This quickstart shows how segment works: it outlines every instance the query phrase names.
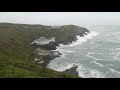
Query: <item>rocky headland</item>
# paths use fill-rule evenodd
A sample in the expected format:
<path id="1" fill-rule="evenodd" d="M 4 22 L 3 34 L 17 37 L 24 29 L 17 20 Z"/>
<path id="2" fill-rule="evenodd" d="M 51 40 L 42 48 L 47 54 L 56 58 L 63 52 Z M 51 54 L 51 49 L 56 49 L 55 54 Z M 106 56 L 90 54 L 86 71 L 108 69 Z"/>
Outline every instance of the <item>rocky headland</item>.
<path id="1" fill-rule="evenodd" d="M 81 27 L 74 25 L 54 26 L 36 25 L 22 24 L 4 23 L 0 23 L 0 66 L 0 77 L 38 77 L 43 78 L 48 77 L 46 78 L 62 77 L 75 77 L 64 73 L 71 73 L 74 75 L 77 75 L 77 72 L 75 68 L 76 67 L 71 68 L 63 73 L 62 72 L 58 72 L 47 68 L 46 67 L 50 62 L 50 61 L 55 59 L 53 58 L 58 58 L 63 54 L 60 52 L 55 50 L 59 47 L 60 44 L 67 45 L 71 44 L 77 40 L 77 36 L 85 37 L 83 36 L 90 32 L 89 31 L 89 30 L 83 27 Z M 35 41 L 37 38 L 38 42 Z"/>
<path id="2" fill-rule="evenodd" d="M 52 60 L 57 57 L 61 57 L 59 56 L 62 55 L 59 51 L 53 51 L 45 49 L 38 47 L 40 48 L 36 48 L 33 54 L 35 55 L 35 58 L 33 63 L 35 63 L 41 65 L 45 67 L 50 63 L 50 60 Z"/>
<path id="3" fill-rule="evenodd" d="M 83 28 L 85 30 L 81 30 L 81 32 L 74 34 L 72 33 L 70 33 L 74 35 L 73 36 L 69 36 L 65 39 L 63 40 L 59 40 L 55 39 L 58 37 L 53 36 L 55 37 L 51 37 L 51 40 L 49 37 L 49 39 L 45 37 L 40 37 L 37 39 L 33 40 L 33 42 L 31 44 L 36 46 L 36 48 L 33 53 L 35 56 L 34 62 L 32 63 L 35 63 L 45 67 L 49 64 L 52 59 L 53 61 L 53 59 L 61 56 L 62 54 L 58 51 L 52 51 L 54 50 L 58 49 L 56 48 L 59 47 L 59 44 L 67 45 L 72 44 L 72 43 L 77 41 L 77 37 L 76 36 L 84 37 L 85 34 L 86 36 L 89 32 L 87 29 Z M 77 67 L 76 65 L 72 65 L 74 66 L 72 67 L 71 68 L 64 71 L 63 72 L 68 74 L 72 74 L 73 75 L 78 76 Z"/>
<path id="4" fill-rule="evenodd" d="M 71 68 L 67 69 L 64 71 L 62 72 L 69 74 L 76 76 L 80 76 L 79 75 L 77 70 L 78 66 L 74 64 Z"/>

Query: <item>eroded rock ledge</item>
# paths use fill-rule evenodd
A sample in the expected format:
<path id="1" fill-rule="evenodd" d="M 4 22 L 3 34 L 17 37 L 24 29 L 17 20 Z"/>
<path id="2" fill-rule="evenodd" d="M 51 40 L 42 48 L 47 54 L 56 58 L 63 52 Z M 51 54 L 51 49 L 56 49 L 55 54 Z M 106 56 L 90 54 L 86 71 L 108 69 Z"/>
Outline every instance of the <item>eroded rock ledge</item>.
<path id="1" fill-rule="evenodd" d="M 66 70 L 62 72 L 69 74 L 76 76 L 80 76 L 79 75 L 77 70 L 78 66 L 74 64 L 70 69 L 66 69 Z"/>
<path id="2" fill-rule="evenodd" d="M 46 67 L 50 62 L 52 60 L 57 57 L 61 57 L 59 56 L 62 55 L 59 51 L 55 51 L 49 50 L 42 48 L 39 47 L 35 49 L 33 53 L 35 56 L 34 62 L 32 62 Z"/>
<path id="3" fill-rule="evenodd" d="M 77 36 L 83 37 L 89 33 L 91 32 L 85 28 L 72 25 L 66 25 L 68 26 L 63 26 L 59 28 L 56 31 L 56 28 L 51 30 L 46 31 L 48 30 L 45 31 L 50 33 L 47 34 L 49 35 L 45 35 L 45 32 L 44 34 L 39 36 L 38 34 L 37 36 L 37 38 L 35 34 L 34 35 L 35 39 L 34 40 L 31 44 L 36 48 L 33 53 L 35 56 L 34 62 L 32 62 L 46 67 L 50 62 L 52 60 L 57 57 L 61 57 L 59 56 L 62 55 L 59 51 L 52 51 L 54 50 L 58 49 L 56 48 L 59 47 L 60 44 L 67 45 L 73 44 L 72 43 L 77 41 Z M 78 76 L 77 67 L 74 65 L 73 67 L 64 71 L 64 73 L 72 74 L 73 75 Z"/>

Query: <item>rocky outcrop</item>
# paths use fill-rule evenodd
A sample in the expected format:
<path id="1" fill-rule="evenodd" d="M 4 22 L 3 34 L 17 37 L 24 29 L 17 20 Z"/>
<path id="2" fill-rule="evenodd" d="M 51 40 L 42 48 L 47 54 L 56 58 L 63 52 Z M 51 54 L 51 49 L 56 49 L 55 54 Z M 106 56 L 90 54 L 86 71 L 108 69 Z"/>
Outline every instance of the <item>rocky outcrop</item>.
<path id="1" fill-rule="evenodd" d="M 37 52 L 35 55 L 36 55 L 36 59 L 35 57 L 34 62 L 35 63 L 39 64 L 43 66 L 47 66 L 50 62 L 50 60 L 52 60 L 57 57 L 60 57 L 61 53 L 60 55 L 59 51 L 53 51 L 51 50 L 56 50 L 59 45 L 61 44 L 65 45 L 69 45 L 72 44 L 72 43 L 77 41 L 77 36 L 85 37 L 84 36 L 85 34 L 86 36 L 89 32 L 90 31 L 85 28 L 73 25 L 64 25 L 66 26 L 61 26 L 58 28 L 52 28 L 48 30 L 48 27 L 43 26 L 44 28 L 41 27 L 40 30 L 36 31 L 36 34 L 34 31 L 30 30 L 32 33 L 31 35 L 35 37 L 32 38 L 34 38 L 32 43 L 31 43 L 36 49 L 34 53 Z M 75 67 L 71 68 L 72 69 L 65 71 L 68 72 L 72 70 L 74 73 L 75 71 Z"/>
<path id="2" fill-rule="evenodd" d="M 71 66 L 71 68 L 64 71 L 62 72 L 69 74 L 76 76 L 78 76 L 78 71 L 77 70 L 78 66 L 74 64 L 72 68 Z"/>
<path id="3" fill-rule="evenodd" d="M 59 57 L 61 57 L 59 56 L 63 54 L 59 53 L 59 51 L 50 51 L 50 55 L 44 56 L 43 55 L 43 60 L 44 62 L 40 64 L 43 66 L 47 66 L 50 62 L 52 60 L 55 58 Z"/>
<path id="4" fill-rule="evenodd" d="M 42 66 L 47 66 L 50 62 L 52 60 L 57 57 L 61 57 L 59 56 L 63 54 L 59 53 L 59 51 L 54 51 L 48 50 L 41 48 L 36 48 L 34 52 L 33 53 L 35 56 L 34 62 L 32 62 L 38 64 Z"/>
<path id="5" fill-rule="evenodd" d="M 50 62 L 52 60 L 57 57 L 61 57 L 59 56 L 63 54 L 59 53 L 59 51 L 53 51 L 51 50 L 55 50 L 58 48 L 56 47 L 60 45 L 59 44 L 67 45 L 71 44 L 76 41 L 77 41 L 77 37 L 75 36 L 79 36 L 78 35 L 82 37 L 84 37 L 84 35 L 88 35 L 86 34 L 90 32 L 88 30 L 84 28 L 84 29 L 79 32 L 80 33 L 69 35 L 71 36 L 67 36 L 66 39 L 59 41 L 60 40 L 55 41 L 55 39 L 51 39 L 51 41 L 48 39 L 44 37 L 41 37 L 38 39 L 35 40 L 41 44 L 37 45 L 34 45 L 37 47 L 35 51 L 32 53 L 36 55 L 36 58 L 34 59 L 34 63 L 36 63 L 43 66 L 47 66 Z M 78 76 L 78 74 L 76 70 L 76 68 L 74 65 L 73 67 L 65 71 L 67 73 L 73 74 L 77 76 Z M 43 44 L 44 42 L 44 46 Z"/>
<path id="6" fill-rule="evenodd" d="M 44 37 L 39 37 L 39 38 L 35 40 L 31 43 L 30 44 L 43 45 L 49 44 L 51 42 L 55 42 L 55 37 L 53 37 L 50 39 L 48 39 Z"/>
<path id="7" fill-rule="evenodd" d="M 56 50 L 58 45 L 54 42 L 50 42 L 49 44 L 43 45 L 39 45 L 40 48 L 44 48 L 48 50 Z"/>

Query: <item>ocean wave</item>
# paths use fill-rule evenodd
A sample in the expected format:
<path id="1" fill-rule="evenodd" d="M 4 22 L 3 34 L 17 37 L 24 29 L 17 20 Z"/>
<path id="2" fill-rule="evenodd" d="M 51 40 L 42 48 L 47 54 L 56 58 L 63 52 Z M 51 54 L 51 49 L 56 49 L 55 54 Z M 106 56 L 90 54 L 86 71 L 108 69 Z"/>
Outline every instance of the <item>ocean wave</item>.
<path id="1" fill-rule="evenodd" d="M 112 57 L 116 60 L 120 58 L 120 52 L 118 52 Z"/>
<path id="2" fill-rule="evenodd" d="M 109 69 L 112 73 L 116 73 L 120 74 L 120 72 L 115 70 L 116 69 L 109 68 Z"/>
<path id="3" fill-rule="evenodd" d="M 65 69 L 69 69 L 74 65 L 72 64 L 68 62 L 68 63 L 59 64 L 53 63 L 49 64 L 48 67 L 49 68 L 50 68 L 57 71 L 62 71 L 60 72 L 67 70 Z"/>
<path id="4" fill-rule="evenodd" d="M 96 36 L 100 34 L 99 33 L 94 31 L 92 31 L 83 37 L 77 36 L 77 40 L 78 39 L 76 42 L 72 42 L 74 43 L 68 46 L 73 46 L 81 44 L 88 41 L 90 39 L 94 39 L 92 38 Z"/>
<path id="5" fill-rule="evenodd" d="M 100 63 L 98 63 L 98 62 L 94 60 L 95 61 L 93 61 L 89 63 L 93 63 L 99 66 L 100 67 L 104 67 L 104 65 Z"/>
<path id="6" fill-rule="evenodd" d="M 89 69 L 82 66 L 84 65 L 78 65 L 78 67 L 77 71 L 79 72 L 79 76 L 85 78 L 105 78 L 104 74 L 103 73 L 99 71 L 94 69 L 90 69 L 89 67 Z"/>
<path id="7" fill-rule="evenodd" d="M 74 46 L 81 44 L 88 41 L 90 39 L 94 39 L 92 38 L 100 34 L 98 33 L 100 32 L 93 31 L 89 32 L 91 33 L 86 33 L 88 34 L 83 36 L 85 37 L 75 36 L 77 37 L 77 41 L 75 41 L 71 44 L 70 45 L 66 45 L 60 44 L 60 46 L 56 48 L 59 48 L 57 49 L 64 48 Z"/>
<path id="8" fill-rule="evenodd" d="M 85 37 L 76 36 L 78 40 L 75 42 L 72 43 L 74 44 L 68 45 L 59 44 L 59 45 L 56 50 L 61 52 L 63 56 L 66 52 L 67 53 L 76 52 L 74 51 L 68 51 L 67 48 L 69 48 L 73 47 L 77 45 L 79 45 L 85 42 L 87 42 L 87 40 L 92 39 L 94 39 L 92 38 L 96 36 L 100 34 L 98 33 L 100 32 L 92 31 L 91 32 L 84 36 Z"/>
<path id="9" fill-rule="evenodd" d="M 94 31 L 92 31 L 83 37 L 77 36 L 77 40 L 78 39 L 76 42 L 72 42 L 74 43 L 70 45 L 66 45 L 60 44 L 59 48 L 58 46 L 57 49 L 57 50 L 61 52 L 65 59 L 66 58 L 68 57 L 65 57 L 65 55 L 70 54 L 68 53 L 72 53 L 75 51 L 70 49 L 72 47 L 73 49 L 75 45 L 76 48 L 76 45 L 79 45 L 83 43 L 89 41 L 87 40 L 92 39 L 96 36 L 100 34 L 99 33 Z M 78 72 L 80 77 L 87 78 L 93 78 L 91 77 L 96 78 L 100 78 L 101 76 L 101 78 L 105 76 L 101 73 L 101 72 L 96 70 L 83 67 L 83 65 L 77 63 L 77 64 L 78 66 L 77 70 Z M 52 62 L 48 65 L 48 68 L 58 71 L 65 71 L 65 70 L 70 68 L 74 65 L 72 64 L 76 64 L 76 63 L 66 62 L 56 62 L 58 61 L 54 62 L 56 61 Z M 94 53 L 89 53 L 92 54 Z M 62 56 L 61 58 L 63 58 Z"/>
<path id="10" fill-rule="evenodd" d="M 107 60 L 109 59 L 104 59 L 100 58 L 100 59 L 94 57 L 90 54 L 94 54 L 96 52 L 88 52 L 88 54 L 86 56 L 90 58 L 91 58 L 96 61 L 103 60 Z"/>
<path id="11" fill-rule="evenodd" d="M 65 51 L 68 53 L 72 53 L 77 51 L 70 50 Z"/>
<path id="12" fill-rule="evenodd" d="M 67 70 L 65 69 L 70 69 L 70 68 L 74 66 L 72 65 L 76 64 L 78 66 L 77 70 L 79 75 L 79 77 L 86 78 L 105 78 L 105 77 L 102 72 L 92 69 L 89 69 L 82 66 L 84 65 L 74 63 L 66 63 L 65 65 L 65 62 L 63 66 L 63 64 L 57 65 L 56 64 L 52 65 L 53 64 L 49 65 L 48 64 L 48 68 L 50 68 L 57 71 L 62 71 L 60 72 Z"/>
<path id="13" fill-rule="evenodd" d="M 112 64 L 105 64 L 107 65 L 103 65 L 106 66 L 115 66 Z"/>

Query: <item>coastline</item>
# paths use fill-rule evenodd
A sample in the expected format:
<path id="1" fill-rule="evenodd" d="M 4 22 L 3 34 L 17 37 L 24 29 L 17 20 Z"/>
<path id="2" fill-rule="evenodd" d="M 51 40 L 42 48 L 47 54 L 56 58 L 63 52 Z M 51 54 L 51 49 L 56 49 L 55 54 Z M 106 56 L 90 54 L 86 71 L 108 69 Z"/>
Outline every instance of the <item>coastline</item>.
<path id="1" fill-rule="evenodd" d="M 57 47 L 57 50 L 60 51 L 62 53 L 62 56 L 60 57 L 60 59 L 59 58 L 57 59 L 58 61 L 52 61 L 52 63 L 50 63 L 50 65 L 47 67 L 51 69 L 56 71 L 64 72 L 65 70 L 70 69 L 70 70 L 73 70 L 73 67 L 74 67 L 74 63 L 69 66 L 63 66 L 64 68 L 62 68 L 62 65 L 56 66 L 57 65 L 57 62 L 60 63 L 60 61 L 59 60 L 65 61 L 64 60 L 62 60 L 63 59 L 65 58 L 65 59 L 68 58 L 66 57 L 66 54 L 69 54 L 69 52 L 67 53 L 67 51 L 63 51 L 66 50 L 67 47 L 69 49 L 69 48 L 73 48 L 78 46 L 88 41 L 88 40 L 93 39 L 95 36 L 99 35 L 99 33 L 95 31 L 91 31 L 90 33 L 88 33 L 88 35 L 84 35 L 84 37 L 80 37 L 79 40 L 76 41 L 76 42 L 74 42 L 71 44 L 70 45 L 63 45 L 61 44 L 60 47 Z M 79 70 L 76 70 L 76 72 L 78 71 L 79 73 L 81 73 L 81 72 L 79 72 Z M 78 75 L 81 77 L 81 74 Z M 76 63 L 76 65 L 79 65 Z M 64 56 L 64 57 L 61 57 Z M 54 62 L 56 62 L 54 63 Z M 57 68 L 59 68 L 57 69 Z M 71 52 L 70 52 L 71 53 Z M 74 52 L 73 53 L 74 53 Z M 69 63 L 69 62 L 68 62 Z M 67 64 L 66 64 L 67 65 Z M 79 66 L 80 67 L 80 66 Z M 78 68 L 77 68 L 78 69 Z M 74 71 L 73 71 L 74 72 Z"/>
<path id="2" fill-rule="evenodd" d="M 0 53 L 1 57 L 0 58 L 1 64 L 3 68 L 1 68 L 2 74 L 0 77 L 75 77 L 73 76 L 59 72 L 56 71 L 48 68 L 46 67 L 50 62 L 50 61 L 55 59 L 53 58 L 57 58 L 61 56 L 62 54 L 63 53 L 58 50 L 57 51 L 57 47 L 60 47 L 60 44 L 66 45 L 70 45 L 72 42 L 77 40 L 76 36 L 79 35 L 83 36 L 83 33 L 88 32 L 88 29 L 73 25 L 67 25 L 61 26 L 58 28 L 50 28 L 53 26 L 35 25 L 16 24 L 2 23 L 0 25 Z M 30 44 L 31 42 L 32 41 L 39 38 L 40 37 L 45 37 L 48 39 L 55 37 L 56 42 L 52 43 L 42 47 L 42 53 L 41 52 L 40 54 L 38 49 L 38 54 L 35 54 L 34 52 L 36 48 L 41 48 L 40 46 L 32 45 Z M 37 61 L 41 64 L 42 63 L 44 63 L 44 65 L 37 65 L 39 64 L 35 62 Z M 8 76 L 8 71 L 12 72 Z M 43 58 L 40 57 L 43 56 Z M 13 71 L 14 73 L 14 74 L 12 73 Z M 57 53 L 57 57 L 56 55 Z M 43 59 L 45 60 L 42 60 Z M 44 61 L 46 62 L 43 62 Z"/>
<path id="3" fill-rule="evenodd" d="M 36 58 L 35 59 L 37 60 L 33 61 L 37 64 L 42 66 L 47 67 L 51 60 L 55 60 L 53 59 L 58 58 L 63 54 L 58 50 L 56 49 L 61 46 L 60 45 L 60 44 L 57 43 L 56 45 L 56 42 L 55 42 L 51 44 L 49 44 L 44 46 L 44 50 L 43 48 L 42 50 L 43 46 L 40 46 L 35 49 L 36 51 L 36 49 L 40 49 L 41 52 L 45 51 L 45 50 L 49 53 L 46 55 L 42 54 L 44 55 L 39 55 L 40 52 L 36 53 L 38 56 L 38 57 L 42 57 L 42 59 L 41 60 Z M 74 65 L 72 67 L 64 71 L 61 72 L 65 73 L 70 74 L 72 75 L 79 76 L 78 74 L 77 67 L 78 66 Z M 78 38 L 78 36 L 76 36 L 76 39 L 71 42 L 71 44 L 66 44 L 66 46 L 70 45 L 74 43 L 77 42 Z M 82 36 L 79 35 L 79 37 L 83 37 L 91 32 L 87 32 L 89 33 L 82 33 Z M 55 52 L 59 53 L 55 55 L 54 52 Z M 54 45 L 54 49 L 53 47 Z"/>

